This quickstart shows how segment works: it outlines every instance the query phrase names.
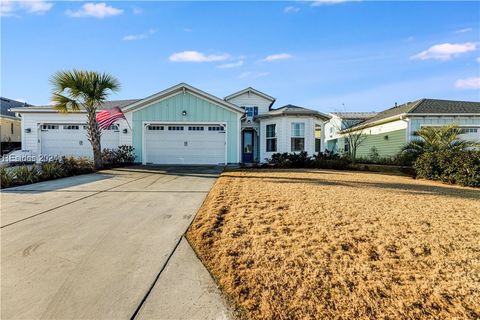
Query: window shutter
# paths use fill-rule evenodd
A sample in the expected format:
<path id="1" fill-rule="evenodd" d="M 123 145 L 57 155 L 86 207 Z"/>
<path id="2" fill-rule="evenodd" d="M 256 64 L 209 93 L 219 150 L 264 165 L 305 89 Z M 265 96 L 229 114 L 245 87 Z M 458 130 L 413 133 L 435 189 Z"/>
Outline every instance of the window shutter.
<path id="1" fill-rule="evenodd" d="M 256 105 L 254 108 L 254 116 L 257 116 L 258 114 L 258 108 Z"/>

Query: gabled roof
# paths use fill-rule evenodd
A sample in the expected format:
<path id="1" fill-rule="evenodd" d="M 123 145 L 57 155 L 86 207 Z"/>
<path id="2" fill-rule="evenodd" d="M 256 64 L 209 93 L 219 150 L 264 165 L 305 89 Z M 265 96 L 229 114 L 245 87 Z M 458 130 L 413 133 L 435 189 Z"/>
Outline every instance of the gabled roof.
<path id="1" fill-rule="evenodd" d="M 239 107 L 222 99 L 189 85 L 185 83 L 180 83 L 176 85 L 145 98 L 134 103 L 125 108 L 124 112 L 133 110 L 147 105 L 155 101 L 171 96 L 180 92 L 189 92 L 202 98 L 210 101 L 221 106 L 233 111 L 243 114 L 246 112 Z"/>
<path id="2" fill-rule="evenodd" d="M 189 92 L 230 110 L 243 114 L 245 111 L 237 106 L 222 99 L 214 96 L 191 86 L 185 83 L 181 83 L 142 99 L 114 100 L 108 101 L 97 107 L 100 110 L 110 109 L 114 107 L 120 107 L 124 113 L 147 105 L 158 100 L 165 98 L 183 91 L 184 92 Z M 45 106 L 33 106 L 14 111 L 22 113 L 25 112 L 59 112 L 50 105 Z M 85 112 L 85 110 L 81 110 L 80 112 Z"/>
<path id="3" fill-rule="evenodd" d="M 248 87 L 244 89 L 229 95 L 224 98 L 225 101 L 231 100 L 232 99 L 243 94 L 248 93 L 250 92 L 255 94 L 268 100 L 271 102 L 270 107 L 272 106 L 276 99 L 273 97 L 262 92 L 251 87 Z"/>
<path id="4" fill-rule="evenodd" d="M 9 99 L 4 97 L 0 97 L 0 115 L 3 117 L 15 118 L 18 119 L 18 118 L 15 113 L 15 112 L 10 111 L 11 108 L 24 108 L 29 105 L 24 102 L 17 101 L 12 99 Z"/>
<path id="5" fill-rule="evenodd" d="M 355 120 L 362 120 L 371 118 L 377 115 L 379 113 L 375 112 L 332 112 L 331 114 L 335 115 L 342 119 Z"/>
<path id="6" fill-rule="evenodd" d="M 422 99 L 421 101 L 414 109 L 410 110 L 410 113 L 417 114 L 425 114 L 429 113 L 442 114 L 469 114 L 480 113 L 480 102 L 462 101 L 443 100 L 435 99 Z"/>
<path id="7" fill-rule="evenodd" d="M 284 106 L 277 109 L 274 109 L 270 111 L 255 117 L 257 119 L 280 116 L 286 116 L 290 115 L 297 116 L 311 116 L 319 118 L 325 121 L 331 118 L 329 115 L 313 110 L 289 104 L 289 105 Z"/>
<path id="8" fill-rule="evenodd" d="M 139 99 L 129 99 L 127 100 L 115 100 L 107 101 L 102 104 L 97 106 L 97 110 L 106 110 L 110 109 L 114 107 L 120 107 L 123 111 L 127 106 L 141 100 Z M 19 109 L 15 108 L 14 110 L 21 113 L 32 112 L 59 112 L 51 105 L 35 106 L 31 105 L 33 106 L 29 106 Z M 82 108 L 79 112 L 86 112 Z"/>
<path id="9" fill-rule="evenodd" d="M 402 116 L 409 115 L 413 116 L 418 115 L 472 115 L 472 114 L 480 116 L 480 102 L 456 101 L 451 100 L 429 99 L 426 98 L 396 106 L 380 112 L 375 116 L 351 128 L 350 129 L 375 125 L 376 123 L 387 122 L 391 119 L 394 120 Z"/>

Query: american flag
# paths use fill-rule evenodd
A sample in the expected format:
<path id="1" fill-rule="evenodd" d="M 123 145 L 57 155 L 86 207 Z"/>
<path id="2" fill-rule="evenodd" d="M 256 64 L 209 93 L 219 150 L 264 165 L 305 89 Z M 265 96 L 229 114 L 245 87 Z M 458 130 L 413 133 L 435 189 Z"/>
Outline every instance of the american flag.
<path id="1" fill-rule="evenodd" d="M 119 107 L 115 107 L 110 109 L 101 111 L 102 112 L 97 113 L 96 118 L 97 121 L 100 129 L 108 129 L 116 120 L 121 119 L 125 119 L 125 117 L 123 113 Z"/>

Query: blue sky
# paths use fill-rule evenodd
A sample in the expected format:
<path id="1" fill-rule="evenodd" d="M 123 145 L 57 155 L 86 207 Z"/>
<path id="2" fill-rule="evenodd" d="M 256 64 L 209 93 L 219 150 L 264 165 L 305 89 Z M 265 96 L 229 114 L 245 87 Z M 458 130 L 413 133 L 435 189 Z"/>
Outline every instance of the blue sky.
<path id="1" fill-rule="evenodd" d="M 19 2 L 2 1 L 1 32 L 1 95 L 35 104 L 48 104 L 51 89 L 48 79 L 56 70 L 78 68 L 109 72 L 120 80 L 123 89 L 111 99 L 143 98 L 180 82 L 186 82 L 212 94 L 222 97 L 250 85 L 277 98 L 276 107 L 290 103 L 326 112 L 343 110 L 354 111 L 378 111 L 392 106 L 395 102 L 402 103 L 425 97 L 480 101 L 480 2 L 362 2 L 327 1 L 263 2 L 49 2 L 45 1 Z"/>

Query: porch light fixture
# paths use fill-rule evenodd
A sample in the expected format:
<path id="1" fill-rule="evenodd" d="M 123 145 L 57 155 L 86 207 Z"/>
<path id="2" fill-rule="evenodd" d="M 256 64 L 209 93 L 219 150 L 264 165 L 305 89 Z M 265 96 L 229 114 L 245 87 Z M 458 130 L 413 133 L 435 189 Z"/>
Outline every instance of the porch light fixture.
<path id="1" fill-rule="evenodd" d="M 26 128 L 25 131 L 27 133 L 31 133 L 31 128 Z"/>
<path id="2" fill-rule="evenodd" d="M 385 140 L 388 140 L 389 138 L 388 134 L 387 136 L 386 134 L 384 137 Z"/>
<path id="3" fill-rule="evenodd" d="M 186 116 L 187 115 L 187 111 L 185 110 L 182 111 L 182 116 Z"/>
<path id="4" fill-rule="evenodd" d="M 128 131 L 125 127 L 122 131 L 125 135 Z"/>

